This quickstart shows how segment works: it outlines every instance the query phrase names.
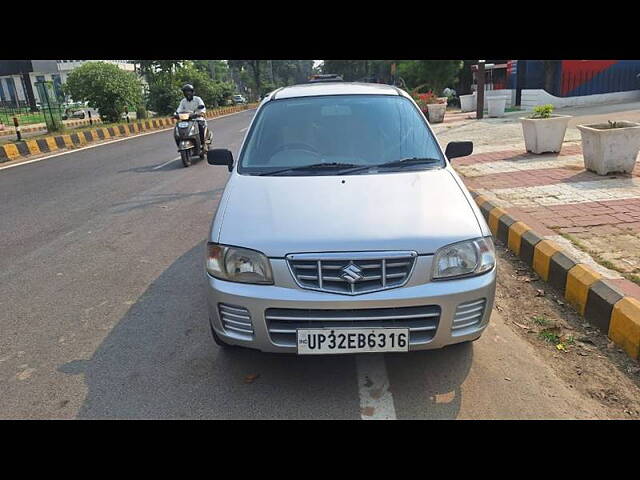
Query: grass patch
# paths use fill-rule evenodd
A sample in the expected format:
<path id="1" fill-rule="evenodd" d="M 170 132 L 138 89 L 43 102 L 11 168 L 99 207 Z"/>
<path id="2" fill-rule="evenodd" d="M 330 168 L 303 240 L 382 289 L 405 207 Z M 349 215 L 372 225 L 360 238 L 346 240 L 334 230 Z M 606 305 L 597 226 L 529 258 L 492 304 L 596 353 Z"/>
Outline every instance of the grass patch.
<path id="1" fill-rule="evenodd" d="M 574 244 L 578 248 L 587 253 L 599 264 L 604 267 L 617 272 L 625 278 L 640 286 L 640 275 L 634 273 L 630 273 L 622 271 L 612 262 L 603 258 L 600 254 L 593 250 L 588 248 L 585 244 L 571 235 L 566 233 L 561 233 L 560 235 Z"/>
<path id="2" fill-rule="evenodd" d="M 547 326 L 551 323 L 550 322 L 546 317 L 542 316 L 534 316 L 532 319 L 534 323 L 540 326 Z"/>
<path id="3" fill-rule="evenodd" d="M 539 338 L 549 343 L 551 343 L 555 345 L 559 343 L 560 342 L 560 338 L 558 334 L 552 332 L 546 331 L 541 331 L 538 335 Z"/>

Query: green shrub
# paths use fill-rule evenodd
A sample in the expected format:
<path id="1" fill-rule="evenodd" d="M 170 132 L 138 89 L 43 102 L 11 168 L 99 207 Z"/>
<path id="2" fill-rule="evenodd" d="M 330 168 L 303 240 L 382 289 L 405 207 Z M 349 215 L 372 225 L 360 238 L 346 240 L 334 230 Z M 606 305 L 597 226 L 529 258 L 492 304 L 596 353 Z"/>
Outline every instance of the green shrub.
<path id="1" fill-rule="evenodd" d="M 74 101 L 86 101 L 90 107 L 98 109 L 101 117 L 108 122 L 115 122 L 119 121 L 126 107 L 131 104 L 139 104 L 142 100 L 142 87 L 140 81 L 135 73 L 122 70 L 116 65 L 104 62 L 87 62 L 70 73 L 65 84 L 64 92 L 70 94 Z"/>
<path id="2" fill-rule="evenodd" d="M 139 119 L 147 119 L 148 117 L 148 113 L 146 109 L 143 105 L 139 105 L 136 109 L 136 118 Z"/>
<path id="3" fill-rule="evenodd" d="M 153 111 L 160 115 L 169 115 L 174 113 L 180 101 L 183 96 L 177 83 L 170 74 L 157 74 L 149 85 L 149 89 L 147 105 L 148 109 Z"/>
<path id="4" fill-rule="evenodd" d="M 551 104 L 545 104 L 547 105 L 543 105 L 535 106 L 533 109 L 533 115 L 531 115 L 531 118 L 550 118 L 552 113 L 555 107 Z"/>

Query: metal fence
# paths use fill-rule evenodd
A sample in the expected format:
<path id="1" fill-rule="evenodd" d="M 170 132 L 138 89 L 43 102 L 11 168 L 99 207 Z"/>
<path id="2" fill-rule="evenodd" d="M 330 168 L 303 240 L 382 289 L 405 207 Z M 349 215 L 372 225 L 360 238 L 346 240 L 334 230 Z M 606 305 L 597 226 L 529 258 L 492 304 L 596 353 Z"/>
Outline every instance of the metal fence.
<path id="1" fill-rule="evenodd" d="M 0 123 L 9 126 L 14 126 L 13 118 L 17 116 L 20 125 L 26 125 L 36 123 L 44 123 L 45 119 L 39 107 L 34 112 L 26 101 L 0 101 Z"/>

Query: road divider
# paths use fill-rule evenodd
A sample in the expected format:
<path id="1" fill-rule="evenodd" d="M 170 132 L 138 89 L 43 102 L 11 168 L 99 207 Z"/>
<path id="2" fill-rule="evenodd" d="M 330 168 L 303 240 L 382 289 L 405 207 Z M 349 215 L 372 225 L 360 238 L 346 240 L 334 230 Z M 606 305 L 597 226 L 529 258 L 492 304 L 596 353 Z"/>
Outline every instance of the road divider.
<path id="1" fill-rule="evenodd" d="M 133 122 L 104 127 L 97 127 L 67 134 L 55 135 L 42 138 L 0 145 L 0 164 L 6 162 L 62 150 L 80 148 L 92 143 L 105 142 L 116 138 L 131 137 L 155 130 L 162 130 L 170 128 L 176 123 L 175 119 L 168 117 L 157 117 L 159 118 L 143 119 Z M 255 108 L 258 104 L 247 104 L 247 105 L 224 107 L 208 110 L 205 115 L 208 119 L 227 115 Z"/>
<path id="2" fill-rule="evenodd" d="M 494 237 L 502 243 L 535 271 L 542 279 L 561 291 L 568 303 L 574 307 L 584 318 L 602 331 L 631 357 L 640 361 L 640 301 L 632 296 L 626 294 L 621 287 L 626 283 L 632 290 L 634 284 L 628 280 L 622 280 L 615 285 L 589 266 L 576 260 L 561 246 L 537 233 L 524 222 L 513 217 L 481 195 L 470 189 L 471 194 L 487 222 Z"/>

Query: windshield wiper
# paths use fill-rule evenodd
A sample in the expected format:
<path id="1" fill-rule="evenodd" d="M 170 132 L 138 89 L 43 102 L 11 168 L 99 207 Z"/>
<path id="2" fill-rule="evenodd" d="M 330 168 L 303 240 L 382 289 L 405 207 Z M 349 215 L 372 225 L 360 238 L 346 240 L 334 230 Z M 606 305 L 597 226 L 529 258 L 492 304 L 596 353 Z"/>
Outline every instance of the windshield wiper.
<path id="1" fill-rule="evenodd" d="M 261 173 L 260 176 L 264 176 L 275 175 L 282 173 L 305 170 L 321 169 L 325 168 L 340 169 L 345 168 L 358 167 L 358 165 L 350 163 L 330 162 L 326 162 L 320 163 L 292 167 L 284 169 Z"/>
<path id="2" fill-rule="evenodd" d="M 387 162 L 380 164 L 375 164 L 363 166 L 360 166 L 356 168 L 344 171 L 345 174 L 369 169 L 373 169 L 393 167 L 399 167 L 424 164 L 426 165 L 438 163 L 442 163 L 442 159 L 426 157 L 410 157 L 408 158 L 400 159 Z"/>

